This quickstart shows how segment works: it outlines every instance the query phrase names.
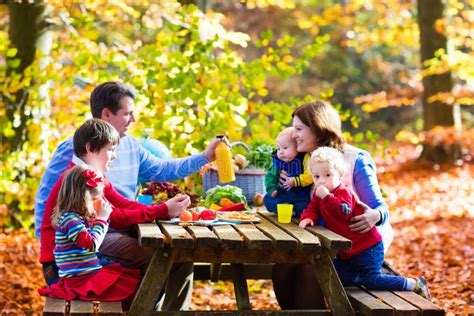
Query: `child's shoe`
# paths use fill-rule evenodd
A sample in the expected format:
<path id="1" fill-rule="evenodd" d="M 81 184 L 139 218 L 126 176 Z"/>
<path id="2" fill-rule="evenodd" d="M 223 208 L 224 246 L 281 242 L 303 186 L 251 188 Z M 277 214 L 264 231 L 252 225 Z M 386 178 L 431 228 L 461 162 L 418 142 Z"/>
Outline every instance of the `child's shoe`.
<path id="1" fill-rule="evenodd" d="M 424 298 L 428 300 L 432 299 L 431 298 L 431 295 L 426 281 L 424 277 L 422 276 L 417 279 L 417 280 L 414 292 Z"/>

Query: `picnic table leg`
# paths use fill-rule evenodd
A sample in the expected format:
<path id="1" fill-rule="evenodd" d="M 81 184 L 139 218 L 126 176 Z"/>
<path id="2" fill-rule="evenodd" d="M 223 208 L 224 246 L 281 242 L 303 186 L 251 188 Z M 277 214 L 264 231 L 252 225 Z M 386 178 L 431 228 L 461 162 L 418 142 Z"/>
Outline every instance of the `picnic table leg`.
<path id="1" fill-rule="evenodd" d="M 148 315 L 152 314 L 153 310 L 170 272 L 174 259 L 172 253 L 171 254 L 164 252 L 160 249 L 155 251 L 149 264 L 143 279 L 141 283 L 128 313 L 129 316 L 137 315 L 138 316 Z"/>
<path id="2" fill-rule="evenodd" d="M 221 271 L 222 264 L 220 263 L 211 263 L 210 268 L 211 281 L 214 282 L 220 281 L 219 280 L 219 279 Z"/>
<path id="3" fill-rule="evenodd" d="M 249 300 L 249 296 L 247 282 L 245 276 L 244 269 L 244 265 L 240 263 L 232 263 L 231 266 L 232 276 L 236 298 L 238 310 L 251 310 L 251 305 Z"/>
<path id="4" fill-rule="evenodd" d="M 333 265 L 332 258 L 327 248 L 323 248 L 320 256 L 315 258 L 315 267 L 314 271 L 319 283 L 324 296 L 328 300 L 331 310 L 334 315 L 355 315 L 354 311 L 351 306 L 347 295 L 345 291 Z"/>

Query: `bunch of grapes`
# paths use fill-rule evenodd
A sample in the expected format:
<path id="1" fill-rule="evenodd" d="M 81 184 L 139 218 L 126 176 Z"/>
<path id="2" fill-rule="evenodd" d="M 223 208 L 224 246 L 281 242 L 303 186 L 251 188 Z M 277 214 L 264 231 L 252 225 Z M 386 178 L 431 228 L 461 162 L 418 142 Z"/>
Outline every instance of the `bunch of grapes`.
<path id="1" fill-rule="evenodd" d="M 149 182 L 147 188 L 142 191 L 143 196 L 144 195 L 158 195 L 158 194 L 163 192 L 167 193 L 168 198 L 171 198 L 178 194 L 183 193 L 183 191 L 176 185 L 172 183 L 168 182 Z"/>
<path id="2" fill-rule="evenodd" d="M 147 187 L 142 190 L 141 194 L 146 195 L 152 195 L 154 204 L 163 202 L 179 194 L 186 194 L 190 197 L 191 201 L 191 206 L 196 206 L 200 201 L 201 197 L 193 192 L 184 192 L 176 185 L 172 183 L 168 182 L 148 182 Z"/>

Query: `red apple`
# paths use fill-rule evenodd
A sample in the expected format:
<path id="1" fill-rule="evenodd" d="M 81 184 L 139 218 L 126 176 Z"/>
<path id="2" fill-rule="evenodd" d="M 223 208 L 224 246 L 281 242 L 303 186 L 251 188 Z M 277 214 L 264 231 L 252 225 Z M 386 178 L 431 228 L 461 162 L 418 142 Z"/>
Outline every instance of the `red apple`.
<path id="1" fill-rule="evenodd" d="M 264 202 L 264 194 L 260 193 L 256 193 L 253 199 L 253 202 L 255 206 L 263 206 Z"/>

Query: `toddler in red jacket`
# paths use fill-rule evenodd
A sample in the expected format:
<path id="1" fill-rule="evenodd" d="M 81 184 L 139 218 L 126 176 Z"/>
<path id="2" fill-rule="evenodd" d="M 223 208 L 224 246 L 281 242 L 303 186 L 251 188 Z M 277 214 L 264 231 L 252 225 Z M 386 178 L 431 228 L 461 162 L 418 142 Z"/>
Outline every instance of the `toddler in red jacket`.
<path id="1" fill-rule="evenodd" d="M 312 153 L 309 162 L 309 169 L 313 177 L 315 190 L 310 203 L 301 216 L 300 227 L 304 228 L 308 225 L 314 226 L 321 218 L 327 228 L 351 240 L 353 248 L 339 251 L 335 260 L 334 264 L 343 285 L 361 285 L 370 290 L 380 290 L 413 291 L 425 298 L 430 298 L 428 287 L 423 277 L 416 279 L 382 273 L 381 269 L 384 259 L 383 246 L 380 235 L 375 227 L 364 233 L 355 232 L 349 229 L 351 218 L 363 214 L 364 209 L 355 193 L 341 182 L 345 171 L 344 155 L 336 149 L 328 147 L 320 147 Z"/>

